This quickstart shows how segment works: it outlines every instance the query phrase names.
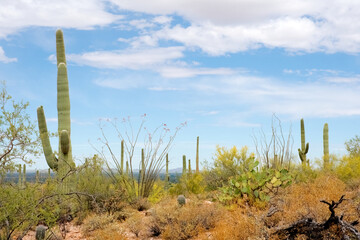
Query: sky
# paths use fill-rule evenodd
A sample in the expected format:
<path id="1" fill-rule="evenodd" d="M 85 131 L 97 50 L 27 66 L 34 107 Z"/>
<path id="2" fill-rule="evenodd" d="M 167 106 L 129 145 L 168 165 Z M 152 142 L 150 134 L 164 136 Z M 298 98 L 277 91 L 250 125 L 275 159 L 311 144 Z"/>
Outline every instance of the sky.
<path id="1" fill-rule="evenodd" d="M 273 114 L 280 119 L 285 137 L 291 129 L 295 161 L 299 162 L 297 150 L 300 146 L 300 119 L 305 118 L 306 141 L 310 144 L 308 157 L 312 159 L 321 158 L 323 125 L 329 123 L 329 145 L 331 153 L 339 155 L 345 154 L 344 142 L 360 133 L 360 1 L 352 0 L 176 0 L 169 1 L 157 0 L 69 0 L 57 1 L 39 0 L 0 0 L 0 80 L 6 82 L 8 92 L 16 100 L 30 101 L 28 113 L 36 124 L 36 107 L 44 106 L 49 131 L 57 132 L 55 40 L 55 31 L 60 27 L 64 33 L 70 92 L 72 128 L 71 133 L 73 153 L 78 164 L 86 157 L 92 156 L 102 146 L 98 140 L 102 135 L 98 124 L 104 124 L 106 135 L 115 153 L 119 153 L 119 140 L 107 119 L 130 119 L 135 132 L 142 120 L 142 116 L 146 114 L 144 135 L 158 127 L 170 129 L 163 141 L 175 133 L 176 128 L 186 123 L 177 134 L 169 154 L 171 168 L 181 167 L 183 154 L 194 161 L 196 146 L 196 137 L 200 136 L 200 161 L 212 161 L 217 146 L 236 147 L 248 146 L 249 151 L 255 151 L 254 137 L 261 141 L 263 134 L 270 140 Z M 42 169 L 48 167 L 42 155 L 31 168 Z M 53 150 L 58 148 L 57 139 L 51 139 Z M 124 124 L 119 121 L 122 130 Z"/>

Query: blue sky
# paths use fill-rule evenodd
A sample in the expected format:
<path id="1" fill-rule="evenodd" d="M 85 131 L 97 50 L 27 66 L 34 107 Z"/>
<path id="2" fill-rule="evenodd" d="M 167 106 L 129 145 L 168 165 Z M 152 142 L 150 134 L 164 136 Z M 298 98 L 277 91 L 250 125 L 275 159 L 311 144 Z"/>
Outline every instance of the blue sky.
<path id="1" fill-rule="evenodd" d="M 0 11 L 0 80 L 6 81 L 9 93 L 16 99 L 30 102 L 29 114 L 36 122 L 36 108 L 43 104 L 50 131 L 57 131 L 55 43 L 55 31 L 59 28 L 63 29 L 68 65 L 71 107 L 73 152 L 78 161 L 95 153 L 88 141 L 96 145 L 101 134 L 98 127 L 99 119 L 130 117 L 135 126 L 141 121 L 140 116 L 147 113 L 146 127 L 151 130 L 165 122 L 172 132 L 184 121 L 188 125 L 178 133 L 170 153 L 170 168 L 181 167 L 181 155 L 186 154 L 190 159 L 195 159 L 196 136 L 200 136 L 200 160 L 211 160 L 217 145 L 229 147 L 235 145 L 239 147 L 247 145 L 251 151 L 256 151 L 252 135 L 257 135 L 261 128 L 269 138 L 271 133 L 271 120 L 274 113 L 281 120 L 285 135 L 291 125 L 294 142 L 292 151 L 298 161 L 297 149 L 300 145 L 300 117 L 305 119 L 306 141 L 310 143 L 309 158 L 320 158 L 322 154 L 322 129 L 325 122 L 329 123 L 330 153 L 345 154 L 344 142 L 360 133 L 360 1 L 341 0 L 247 0 L 235 1 L 197 0 L 150 1 L 138 0 L 66 0 L 55 3 L 44 0 L 2 0 Z M 109 140 L 117 151 L 120 143 L 111 129 L 107 128 Z M 31 168 L 46 168 L 45 158 L 41 156 Z M 58 143 L 53 139 L 53 149 L 57 149 Z"/>

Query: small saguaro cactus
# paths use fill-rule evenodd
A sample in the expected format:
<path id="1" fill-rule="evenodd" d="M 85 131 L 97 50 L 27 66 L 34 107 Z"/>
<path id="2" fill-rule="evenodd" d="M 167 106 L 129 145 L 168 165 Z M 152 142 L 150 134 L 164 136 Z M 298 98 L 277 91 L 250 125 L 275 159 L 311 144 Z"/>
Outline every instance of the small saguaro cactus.
<path id="1" fill-rule="evenodd" d="M 323 144 L 324 160 L 324 168 L 327 168 L 329 164 L 329 143 L 328 128 L 328 124 L 326 123 L 324 124 L 323 133 Z"/>
<path id="2" fill-rule="evenodd" d="M 187 156 L 183 155 L 183 169 L 182 174 L 185 175 L 187 170 L 186 167 L 186 157 Z"/>
<path id="3" fill-rule="evenodd" d="M 44 110 L 42 106 L 37 109 L 38 127 L 39 125 L 40 136 L 46 160 L 49 167 L 58 173 L 59 177 L 63 177 L 70 169 L 75 167 L 75 165 L 72 156 L 72 151 L 70 133 L 70 103 L 66 61 L 65 56 L 65 48 L 64 44 L 63 33 L 61 30 L 56 30 L 57 68 L 58 72 L 57 77 L 57 99 L 58 121 L 59 149 L 57 158 L 51 148 L 45 117 Z"/>
<path id="4" fill-rule="evenodd" d="M 179 195 L 177 199 L 177 201 L 180 206 L 184 206 L 186 203 L 186 199 L 184 195 Z"/>
<path id="5" fill-rule="evenodd" d="M 129 173 L 129 164 L 127 160 L 126 162 L 126 174 L 128 177 Z"/>
<path id="6" fill-rule="evenodd" d="M 308 154 L 309 146 L 309 142 L 308 144 L 307 142 L 305 146 L 305 133 L 304 121 L 305 120 L 301 119 L 301 149 L 299 148 L 298 150 L 300 159 L 302 163 L 303 168 L 305 168 L 305 167 L 309 162 L 306 157 L 307 152 Z"/>
<path id="7" fill-rule="evenodd" d="M 188 159 L 188 171 L 190 174 L 192 170 L 191 169 L 191 161 L 192 160 Z"/>
<path id="8" fill-rule="evenodd" d="M 39 183 L 40 179 L 40 174 L 39 170 L 36 170 L 36 174 L 35 181 L 37 183 Z"/>
<path id="9" fill-rule="evenodd" d="M 196 156 L 196 173 L 199 173 L 199 135 L 197 138 Z"/>

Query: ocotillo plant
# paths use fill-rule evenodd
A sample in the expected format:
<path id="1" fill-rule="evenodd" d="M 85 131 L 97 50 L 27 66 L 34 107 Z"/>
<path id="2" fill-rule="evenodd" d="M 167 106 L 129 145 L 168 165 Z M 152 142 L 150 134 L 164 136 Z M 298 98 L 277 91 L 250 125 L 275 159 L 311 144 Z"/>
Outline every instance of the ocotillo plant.
<path id="1" fill-rule="evenodd" d="M 308 144 L 307 142 L 305 146 L 305 133 L 304 121 L 305 120 L 301 119 L 301 149 L 299 148 L 298 150 L 300 159 L 302 163 L 303 169 L 309 162 L 306 157 L 307 152 L 308 154 L 309 146 L 309 142 Z"/>
<path id="2" fill-rule="evenodd" d="M 197 138 L 196 156 L 196 173 L 199 173 L 199 135 Z"/>
<path id="3" fill-rule="evenodd" d="M 323 143 L 324 159 L 324 168 L 328 168 L 329 164 L 329 145 L 328 128 L 328 124 L 326 123 L 324 124 L 323 133 Z"/>
<path id="4" fill-rule="evenodd" d="M 60 178 L 64 177 L 70 169 L 76 167 L 72 158 L 72 151 L 70 133 L 70 103 L 66 61 L 65 56 L 65 48 L 64 44 L 63 33 L 61 30 L 57 30 L 56 33 L 57 66 L 58 71 L 57 78 L 57 99 L 58 121 L 59 148 L 58 153 L 58 157 L 56 157 L 52 150 L 50 143 L 43 107 L 41 106 L 37 109 L 37 113 L 40 136 L 46 160 L 49 166 L 52 170 L 57 172 Z"/>
<path id="5" fill-rule="evenodd" d="M 186 167 L 186 157 L 187 156 L 183 155 L 183 169 L 182 174 L 185 175 L 187 170 Z"/>
<path id="6" fill-rule="evenodd" d="M 122 175 L 123 173 L 123 169 L 124 165 L 123 167 L 124 163 L 124 140 L 122 140 L 121 143 L 121 166 L 120 171 Z"/>
<path id="7" fill-rule="evenodd" d="M 169 172 L 168 165 L 169 163 L 168 154 L 166 154 L 166 167 L 165 182 L 168 183 L 169 183 Z"/>

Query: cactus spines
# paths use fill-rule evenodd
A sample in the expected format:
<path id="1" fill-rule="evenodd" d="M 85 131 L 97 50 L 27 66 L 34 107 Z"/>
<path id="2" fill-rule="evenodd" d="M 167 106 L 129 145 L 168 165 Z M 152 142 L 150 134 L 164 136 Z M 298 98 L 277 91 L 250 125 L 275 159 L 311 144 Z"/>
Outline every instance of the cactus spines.
<path id="1" fill-rule="evenodd" d="M 196 156 L 196 173 L 199 173 L 199 135 L 197 138 Z"/>
<path id="2" fill-rule="evenodd" d="M 124 140 L 122 140 L 121 143 L 121 163 L 120 170 L 121 174 L 123 174 L 124 168 Z"/>
<path id="3" fill-rule="evenodd" d="M 187 156 L 183 155 L 183 169 L 182 174 L 185 175 L 187 170 L 186 167 L 186 157 Z"/>
<path id="4" fill-rule="evenodd" d="M 324 124 L 323 133 L 323 143 L 324 159 L 324 167 L 327 168 L 329 163 L 329 143 L 328 128 L 328 124 L 326 123 Z"/>
<path id="5" fill-rule="evenodd" d="M 169 161 L 168 154 L 166 154 L 166 167 L 165 182 L 167 182 L 168 184 L 169 180 L 169 171 L 168 167 Z"/>
<path id="6" fill-rule="evenodd" d="M 59 147 L 58 158 L 56 158 L 52 150 L 47 129 L 44 111 L 41 105 L 37 110 L 38 122 L 41 139 L 45 157 L 48 164 L 51 169 L 58 172 L 61 177 L 65 175 L 69 169 L 75 167 L 75 165 L 72 156 L 71 137 L 70 106 L 69 87 L 68 82 L 64 42 L 62 30 L 57 30 L 56 33 L 57 66 L 58 71 L 57 78 L 57 99 L 58 121 Z"/>
<path id="7" fill-rule="evenodd" d="M 185 205 L 186 201 L 186 199 L 184 195 L 179 195 L 177 199 L 178 204 L 181 206 Z"/>
<path id="8" fill-rule="evenodd" d="M 306 154 L 308 153 L 309 147 L 309 143 L 306 143 L 305 145 L 305 132 L 304 121 L 305 120 L 301 119 L 301 149 L 299 148 L 298 150 L 300 159 L 302 163 L 303 169 L 308 163 L 308 159 L 307 161 Z"/>

